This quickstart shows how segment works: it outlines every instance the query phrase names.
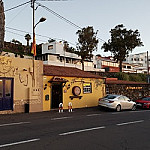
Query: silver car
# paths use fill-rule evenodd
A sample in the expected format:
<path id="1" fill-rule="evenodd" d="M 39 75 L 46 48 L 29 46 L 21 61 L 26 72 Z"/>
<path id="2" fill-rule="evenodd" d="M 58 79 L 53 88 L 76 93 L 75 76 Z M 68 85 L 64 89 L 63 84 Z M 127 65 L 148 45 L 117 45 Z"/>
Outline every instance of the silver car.
<path id="1" fill-rule="evenodd" d="M 126 109 L 136 110 L 136 103 L 132 101 L 127 97 L 122 95 L 118 95 L 110 94 L 100 99 L 99 100 L 99 106 L 101 106 L 116 110 L 116 111 L 120 111 Z"/>

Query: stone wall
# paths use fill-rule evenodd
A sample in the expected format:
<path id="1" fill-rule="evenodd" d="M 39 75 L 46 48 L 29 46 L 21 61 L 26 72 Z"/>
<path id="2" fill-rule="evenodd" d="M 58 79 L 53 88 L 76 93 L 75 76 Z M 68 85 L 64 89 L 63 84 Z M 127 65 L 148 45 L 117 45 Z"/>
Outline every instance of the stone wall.
<path id="1" fill-rule="evenodd" d="M 150 94 L 150 84 L 134 84 L 136 85 L 132 84 L 133 85 L 129 84 L 107 84 L 106 87 L 106 93 L 109 94 L 115 94 L 124 95 L 128 97 L 132 100 L 134 101 L 135 100 L 144 96 L 149 96 Z"/>

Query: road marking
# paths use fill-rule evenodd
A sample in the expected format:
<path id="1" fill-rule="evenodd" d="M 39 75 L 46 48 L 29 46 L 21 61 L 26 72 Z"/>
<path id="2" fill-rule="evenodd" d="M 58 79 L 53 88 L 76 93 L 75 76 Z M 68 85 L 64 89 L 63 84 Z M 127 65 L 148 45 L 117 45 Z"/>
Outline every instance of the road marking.
<path id="1" fill-rule="evenodd" d="M 129 122 L 117 124 L 117 126 L 119 126 L 131 124 L 139 123 L 144 122 L 144 120 L 141 120 L 137 121 Z"/>
<path id="2" fill-rule="evenodd" d="M 90 128 L 81 130 L 74 131 L 58 134 L 62 136 L 67 135 L 78 133 L 89 131 L 101 129 L 105 128 L 105 126 L 101 126 L 101 127 Z"/>
<path id="3" fill-rule="evenodd" d="M 130 111 L 130 113 L 137 112 L 149 112 L 150 110 L 142 110 L 138 111 Z"/>
<path id="4" fill-rule="evenodd" d="M 73 118 L 71 117 L 63 117 L 59 118 L 53 118 L 50 120 L 59 120 Z"/>
<path id="5" fill-rule="evenodd" d="M 90 116 L 88 117 L 93 116 L 97 116 L 102 114 L 90 114 L 85 116 Z"/>
<path id="6" fill-rule="evenodd" d="M 125 112 L 113 112 L 115 113 L 110 113 L 113 114 L 121 114 Z"/>
<path id="7" fill-rule="evenodd" d="M 7 126 L 18 125 L 31 123 L 29 122 L 20 122 L 16 123 L 18 122 L 15 123 L 3 124 L 0 125 L 0 127 Z"/>
<path id="8" fill-rule="evenodd" d="M 29 140 L 23 141 L 12 143 L 1 145 L 0 144 L 0 148 L 11 146 L 16 145 L 27 143 L 32 142 L 39 141 L 41 139 L 33 139 Z"/>

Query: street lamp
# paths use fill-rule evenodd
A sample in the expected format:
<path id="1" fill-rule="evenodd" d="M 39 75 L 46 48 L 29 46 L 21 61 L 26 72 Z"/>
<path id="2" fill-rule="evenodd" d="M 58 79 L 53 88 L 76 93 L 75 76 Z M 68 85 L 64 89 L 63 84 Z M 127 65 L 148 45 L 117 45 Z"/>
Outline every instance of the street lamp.
<path id="1" fill-rule="evenodd" d="M 35 29 L 37 25 L 41 22 L 43 22 L 47 19 L 43 17 L 41 18 L 40 19 L 35 25 L 35 1 L 37 0 L 31 0 L 31 3 L 33 11 L 33 46 L 31 47 L 35 48 L 31 50 L 33 51 L 34 49 L 33 63 L 33 74 L 32 79 L 33 83 L 32 81 L 32 86 L 35 87 L 35 66 L 34 61 L 36 53 L 36 48 L 35 35 Z"/>
<path id="2" fill-rule="evenodd" d="M 40 19 L 34 26 L 34 30 L 35 28 L 40 22 L 43 22 L 47 19 L 43 17 L 41 18 Z"/>

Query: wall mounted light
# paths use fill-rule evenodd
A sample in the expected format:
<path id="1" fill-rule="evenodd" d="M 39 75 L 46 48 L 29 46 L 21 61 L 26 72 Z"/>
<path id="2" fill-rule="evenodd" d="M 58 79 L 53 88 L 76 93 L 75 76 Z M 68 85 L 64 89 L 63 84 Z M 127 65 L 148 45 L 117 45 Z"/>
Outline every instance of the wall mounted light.
<path id="1" fill-rule="evenodd" d="M 27 71 L 27 69 L 25 68 L 23 68 L 23 71 Z"/>
<path id="2" fill-rule="evenodd" d="M 47 88 L 47 84 L 43 85 L 45 86 L 44 89 L 45 91 Z"/>

